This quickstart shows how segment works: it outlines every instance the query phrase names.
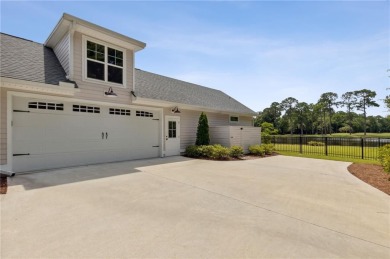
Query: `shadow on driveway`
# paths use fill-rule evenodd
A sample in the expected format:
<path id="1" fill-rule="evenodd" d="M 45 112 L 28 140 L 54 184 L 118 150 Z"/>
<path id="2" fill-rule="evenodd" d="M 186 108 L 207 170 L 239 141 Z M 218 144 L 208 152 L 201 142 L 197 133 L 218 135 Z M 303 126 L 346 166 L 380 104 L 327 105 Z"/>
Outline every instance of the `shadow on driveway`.
<path id="1" fill-rule="evenodd" d="M 55 186 L 79 182 L 99 179 L 140 172 L 137 168 L 148 166 L 167 164 L 191 160 L 192 159 L 180 156 L 174 156 L 176 157 L 158 158 L 148 159 L 129 161 L 108 163 L 73 167 L 63 168 L 57 169 L 36 171 L 17 174 L 13 177 L 8 179 L 8 187 L 10 188 L 22 185 L 25 190 L 30 190 Z"/>

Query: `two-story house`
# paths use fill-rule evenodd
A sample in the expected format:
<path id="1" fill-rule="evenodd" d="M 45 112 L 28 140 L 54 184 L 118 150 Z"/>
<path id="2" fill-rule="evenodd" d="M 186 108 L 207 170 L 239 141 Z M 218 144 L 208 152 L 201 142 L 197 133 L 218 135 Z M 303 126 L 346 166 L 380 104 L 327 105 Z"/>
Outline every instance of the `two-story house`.
<path id="1" fill-rule="evenodd" d="M 239 102 L 220 91 L 147 72 L 134 68 L 136 52 L 146 47 L 145 43 L 120 34 L 70 15 L 64 14 L 44 44 L 1 33 L 1 86 L 0 90 L 1 110 L 0 144 L 1 144 L 0 164 L 3 170 L 21 172 L 107 162 L 178 155 L 195 142 L 198 119 L 201 112 L 206 112 L 210 126 L 239 126 L 241 136 L 246 131 L 259 140 L 259 129 L 251 127 L 254 112 Z"/>

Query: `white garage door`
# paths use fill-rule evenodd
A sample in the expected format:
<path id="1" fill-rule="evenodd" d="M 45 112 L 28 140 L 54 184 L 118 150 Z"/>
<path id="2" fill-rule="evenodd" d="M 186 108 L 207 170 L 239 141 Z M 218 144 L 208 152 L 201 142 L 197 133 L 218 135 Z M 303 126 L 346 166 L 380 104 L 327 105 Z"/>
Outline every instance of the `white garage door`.
<path id="1" fill-rule="evenodd" d="M 13 98 L 13 170 L 19 172 L 81 165 L 155 157 L 159 157 L 159 113 L 143 109 L 123 108 L 78 103 L 51 101 L 23 98 Z"/>

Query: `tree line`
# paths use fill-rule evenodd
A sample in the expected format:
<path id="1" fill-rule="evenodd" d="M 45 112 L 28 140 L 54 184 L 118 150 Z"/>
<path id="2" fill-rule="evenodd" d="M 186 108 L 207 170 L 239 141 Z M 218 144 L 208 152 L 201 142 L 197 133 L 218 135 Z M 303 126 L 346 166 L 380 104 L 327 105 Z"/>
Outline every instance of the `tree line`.
<path id="1" fill-rule="evenodd" d="M 365 89 L 347 92 L 339 97 L 337 93 L 331 92 L 322 93 L 317 103 L 313 103 L 299 102 L 296 98 L 288 97 L 280 102 L 274 102 L 268 107 L 261 111 L 255 119 L 255 126 L 260 126 L 263 122 L 271 123 L 275 129 L 277 129 L 279 134 L 330 134 L 340 132 L 345 133 L 364 132 L 365 136 L 367 132 L 377 133 L 386 132 L 390 132 L 390 118 L 379 116 L 367 116 L 367 109 L 370 107 L 379 107 L 379 104 L 375 101 L 376 93 L 377 92 Z M 389 109 L 390 107 L 390 102 L 387 97 L 384 102 Z M 336 112 L 336 108 L 342 109 Z"/>

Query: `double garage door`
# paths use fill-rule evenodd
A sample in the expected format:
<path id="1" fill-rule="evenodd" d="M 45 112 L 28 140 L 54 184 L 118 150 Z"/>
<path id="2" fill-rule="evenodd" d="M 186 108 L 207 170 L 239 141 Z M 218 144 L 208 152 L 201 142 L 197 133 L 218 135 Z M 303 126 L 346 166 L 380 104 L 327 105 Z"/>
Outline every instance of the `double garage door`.
<path id="1" fill-rule="evenodd" d="M 51 101 L 25 98 L 14 98 L 13 103 L 12 134 L 13 144 L 13 171 L 20 172 L 64 167 L 109 162 L 158 157 L 159 153 L 159 113 L 144 109 L 113 107 L 70 102 Z"/>

